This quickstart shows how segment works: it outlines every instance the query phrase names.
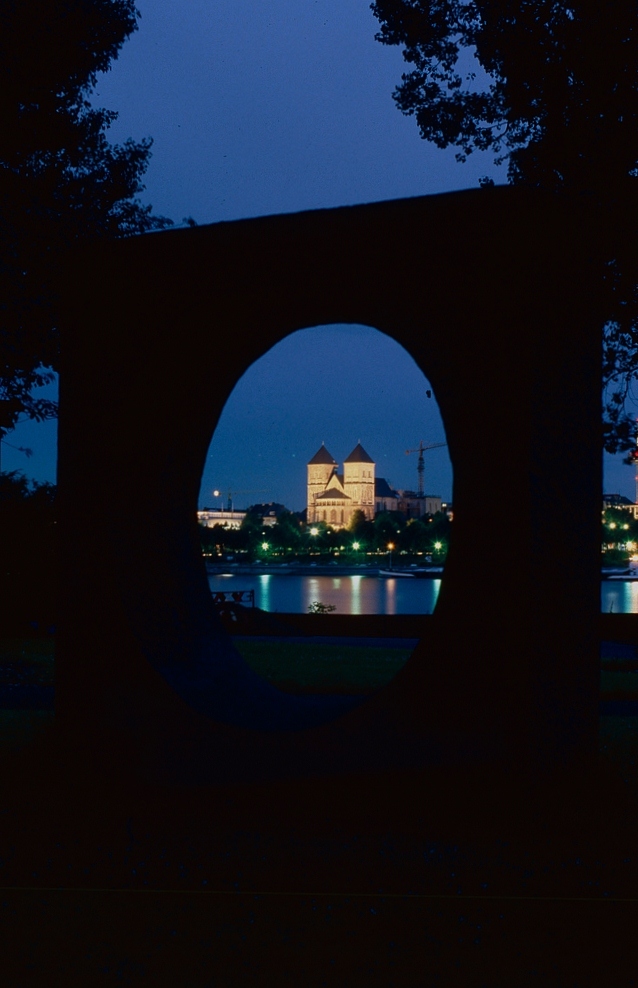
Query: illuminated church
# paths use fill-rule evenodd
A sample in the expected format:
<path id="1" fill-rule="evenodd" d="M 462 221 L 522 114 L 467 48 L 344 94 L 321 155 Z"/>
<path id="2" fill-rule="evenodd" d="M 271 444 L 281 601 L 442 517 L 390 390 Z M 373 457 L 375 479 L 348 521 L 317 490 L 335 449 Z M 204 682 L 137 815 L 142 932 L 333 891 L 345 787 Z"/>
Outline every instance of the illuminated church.
<path id="1" fill-rule="evenodd" d="M 343 473 L 338 473 L 338 464 L 323 444 L 307 465 L 307 520 L 309 524 L 322 521 L 336 528 L 347 527 L 354 512 L 358 510 L 362 511 L 369 520 L 375 519 L 375 463 L 359 443 L 344 461 Z"/>
<path id="2" fill-rule="evenodd" d="M 440 495 L 418 493 L 406 490 L 394 490 L 384 478 L 375 477 L 375 463 L 359 442 L 344 462 L 343 473 L 338 473 L 338 464 L 323 444 L 307 465 L 307 524 L 322 522 L 338 529 L 347 527 L 354 512 L 362 511 L 367 519 L 373 520 L 377 512 L 397 511 L 409 518 L 420 518 L 433 515 L 443 510 L 450 511 L 450 506 L 443 503 Z"/>

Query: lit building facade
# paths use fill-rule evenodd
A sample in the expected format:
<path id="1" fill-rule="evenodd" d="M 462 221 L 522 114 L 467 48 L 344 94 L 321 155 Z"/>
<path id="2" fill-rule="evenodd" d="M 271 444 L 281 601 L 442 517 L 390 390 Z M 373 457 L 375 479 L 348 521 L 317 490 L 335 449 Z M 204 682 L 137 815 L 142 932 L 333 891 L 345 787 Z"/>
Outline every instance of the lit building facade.
<path id="1" fill-rule="evenodd" d="M 638 504 L 631 501 L 625 496 L 618 494 L 603 494 L 603 511 L 608 508 L 612 508 L 624 510 L 632 515 L 634 519 L 638 519 Z"/>
<path id="2" fill-rule="evenodd" d="M 216 525 L 220 525 L 225 528 L 239 529 L 246 515 L 246 511 L 235 511 L 213 510 L 204 509 L 197 512 L 198 523 L 206 527 L 212 528 Z"/>
<path id="3" fill-rule="evenodd" d="M 348 526 L 355 511 L 362 511 L 367 519 L 373 520 L 375 512 L 375 463 L 359 442 L 344 462 L 343 474 L 338 472 L 338 464 L 323 444 L 307 465 L 307 522 L 310 524 L 322 521 L 334 528 L 343 528 Z"/>
<path id="4" fill-rule="evenodd" d="M 323 444 L 307 465 L 307 523 L 312 524 L 322 521 L 337 529 L 347 527 L 355 511 L 362 511 L 367 519 L 372 520 L 377 513 L 384 511 L 399 511 L 408 518 L 421 518 L 444 510 L 440 495 L 418 495 L 414 491 L 394 490 L 384 478 L 375 477 L 375 463 L 359 442 L 344 462 L 343 473 L 338 473 L 338 464 Z"/>

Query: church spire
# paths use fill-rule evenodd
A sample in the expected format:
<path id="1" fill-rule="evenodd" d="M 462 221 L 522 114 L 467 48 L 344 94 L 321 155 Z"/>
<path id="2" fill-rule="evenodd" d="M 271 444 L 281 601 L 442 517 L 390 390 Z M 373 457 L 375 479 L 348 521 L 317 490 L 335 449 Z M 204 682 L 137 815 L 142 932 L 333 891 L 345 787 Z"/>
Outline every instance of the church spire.
<path id="1" fill-rule="evenodd" d="M 353 463 L 357 462 L 372 463 L 374 462 L 359 442 L 343 463 Z"/>
<path id="2" fill-rule="evenodd" d="M 328 451 L 323 442 L 321 446 L 315 455 L 308 461 L 308 465 L 325 464 L 329 464 L 333 466 L 338 466 L 337 462 Z"/>

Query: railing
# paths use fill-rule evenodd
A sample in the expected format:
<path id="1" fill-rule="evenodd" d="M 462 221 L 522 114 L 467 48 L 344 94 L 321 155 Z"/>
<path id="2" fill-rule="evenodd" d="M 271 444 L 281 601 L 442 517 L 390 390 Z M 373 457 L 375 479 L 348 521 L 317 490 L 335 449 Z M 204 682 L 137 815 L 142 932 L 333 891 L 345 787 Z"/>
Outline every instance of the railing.
<path id="1" fill-rule="evenodd" d="M 250 606 L 254 608 L 254 590 L 242 590 L 238 591 L 217 591 L 212 594 L 212 598 L 214 606 L 222 607 L 228 603 L 240 603 L 249 602 Z"/>

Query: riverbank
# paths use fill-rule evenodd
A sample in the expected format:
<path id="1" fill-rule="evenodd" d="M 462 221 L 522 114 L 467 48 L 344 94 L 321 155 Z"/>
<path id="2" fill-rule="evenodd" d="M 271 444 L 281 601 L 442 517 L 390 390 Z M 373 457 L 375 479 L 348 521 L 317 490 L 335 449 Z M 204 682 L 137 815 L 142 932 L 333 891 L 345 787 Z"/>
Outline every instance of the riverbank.
<path id="1" fill-rule="evenodd" d="M 392 575 L 386 565 L 358 564 L 349 565 L 333 562 L 325 564 L 314 563 L 306 564 L 293 562 L 287 563 L 215 563 L 205 560 L 207 575 L 280 575 L 303 576 L 362 576 L 373 577 Z M 441 579 L 443 567 L 394 566 L 391 571 L 399 576 L 411 575 L 415 577 Z"/>
<path id="2" fill-rule="evenodd" d="M 294 561 L 289 563 L 269 562 L 242 563 L 234 562 L 213 562 L 206 558 L 205 564 L 207 575 L 246 575 L 250 576 L 266 574 L 270 575 L 313 576 L 364 576 L 369 577 L 410 575 L 417 578 L 442 579 L 445 566 L 427 565 L 394 565 L 390 568 L 385 562 L 375 564 L 371 563 L 345 564 L 334 561 L 327 563 L 302 563 Z M 638 581 L 638 566 L 630 569 L 620 568 L 602 568 L 601 573 L 601 581 L 612 581 L 629 582 Z"/>

